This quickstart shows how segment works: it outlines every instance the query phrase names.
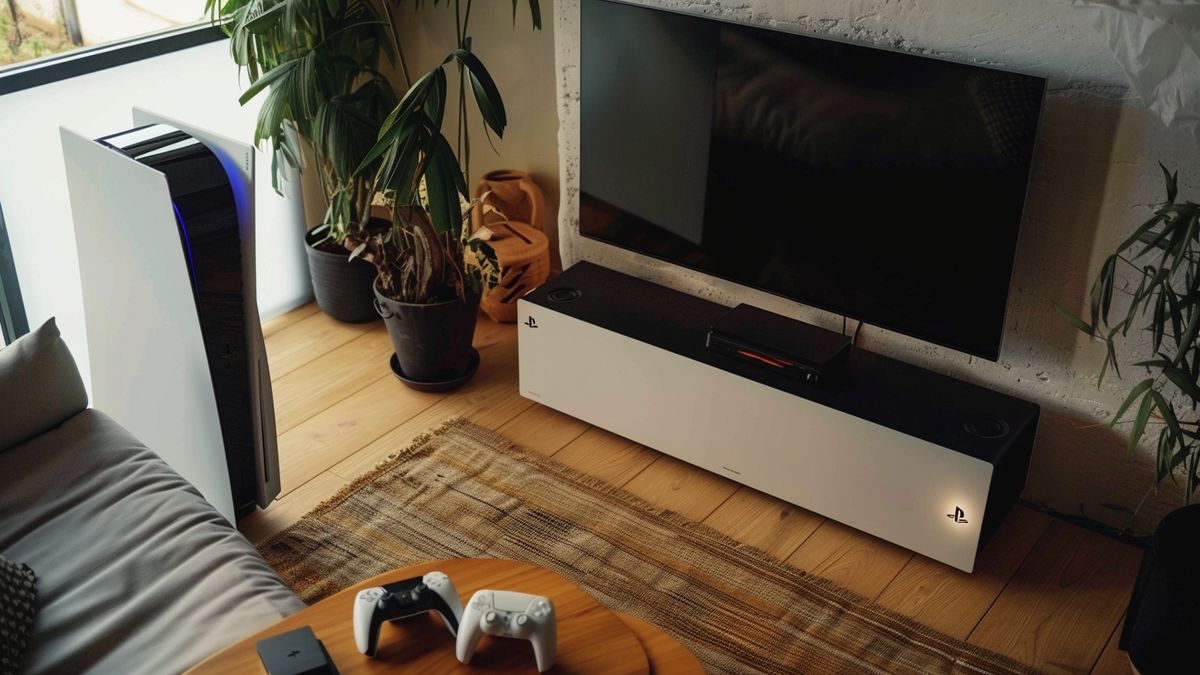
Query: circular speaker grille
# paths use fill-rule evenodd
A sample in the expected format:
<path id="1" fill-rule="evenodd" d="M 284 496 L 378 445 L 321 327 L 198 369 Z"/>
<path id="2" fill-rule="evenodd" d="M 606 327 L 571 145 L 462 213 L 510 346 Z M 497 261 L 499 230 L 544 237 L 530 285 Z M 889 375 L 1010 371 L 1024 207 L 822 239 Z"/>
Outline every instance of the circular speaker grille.
<path id="1" fill-rule="evenodd" d="M 991 439 L 1000 438 L 1008 435 L 1010 431 L 1009 426 L 1006 421 L 1000 418 L 988 415 L 976 415 L 966 420 L 963 425 L 966 432 L 974 436 Z"/>
<path id="2" fill-rule="evenodd" d="M 546 296 L 549 301 L 557 303 L 566 303 L 578 300 L 582 295 L 581 291 L 573 288 L 564 287 L 552 290 Z"/>

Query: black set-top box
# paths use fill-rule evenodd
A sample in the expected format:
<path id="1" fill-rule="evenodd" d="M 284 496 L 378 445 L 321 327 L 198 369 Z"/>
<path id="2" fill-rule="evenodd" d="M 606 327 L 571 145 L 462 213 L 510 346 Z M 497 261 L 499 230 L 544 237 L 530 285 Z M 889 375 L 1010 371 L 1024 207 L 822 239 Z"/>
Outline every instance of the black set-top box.
<path id="1" fill-rule="evenodd" d="M 816 383 L 829 378 L 843 361 L 851 340 L 845 335 L 772 313 L 747 304 L 741 304 L 714 321 L 707 335 L 706 345 L 709 349 L 806 382 Z"/>

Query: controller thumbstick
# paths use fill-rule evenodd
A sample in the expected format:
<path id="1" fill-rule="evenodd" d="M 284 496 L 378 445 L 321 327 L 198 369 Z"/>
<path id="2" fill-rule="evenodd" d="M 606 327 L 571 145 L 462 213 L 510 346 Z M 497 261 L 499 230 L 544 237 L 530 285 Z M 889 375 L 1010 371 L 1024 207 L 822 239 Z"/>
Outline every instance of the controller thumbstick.
<path id="1" fill-rule="evenodd" d="M 528 618 L 525 614 L 521 614 L 516 617 L 516 624 L 519 628 L 525 626 L 528 622 Z"/>
<path id="2" fill-rule="evenodd" d="M 484 617 L 485 621 L 489 623 L 495 623 L 497 618 L 497 614 L 493 611 L 488 611 Z"/>

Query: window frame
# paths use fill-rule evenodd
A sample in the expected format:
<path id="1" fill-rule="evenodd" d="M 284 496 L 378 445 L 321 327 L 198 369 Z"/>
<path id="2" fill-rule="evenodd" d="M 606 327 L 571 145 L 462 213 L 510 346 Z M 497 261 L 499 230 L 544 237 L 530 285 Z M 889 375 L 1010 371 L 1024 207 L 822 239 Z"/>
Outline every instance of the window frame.
<path id="1" fill-rule="evenodd" d="M 0 68 L 0 96 L 119 66 L 228 38 L 222 29 L 203 19 L 197 23 L 95 46 L 82 48 L 14 64 Z"/>
<path id="2" fill-rule="evenodd" d="M 0 209 L 0 334 L 3 338 L 3 345 L 9 344 L 21 336 L 29 332 L 29 326 L 20 290 L 2 209 Z"/>

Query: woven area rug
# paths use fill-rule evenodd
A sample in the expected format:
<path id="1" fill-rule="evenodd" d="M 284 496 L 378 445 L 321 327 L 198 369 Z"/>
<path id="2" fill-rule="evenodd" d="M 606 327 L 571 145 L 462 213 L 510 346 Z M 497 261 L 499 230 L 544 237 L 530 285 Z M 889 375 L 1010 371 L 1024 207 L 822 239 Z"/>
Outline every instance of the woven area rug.
<path id="1" fill-rule="evenodd" d="M 456 418 L 416 441 L 258 548 L 265 558 L 306 602 L 313 602 L 371 576 L 426 560 L 465 557 L 505 558 L 541 565 L 571 579 L 607 606 L 639 617 L 680 639 L 712 673 L 996 673 L 1029 672 L 1018 663 L 934 631 L 674 513 L 661 511 L 628 493 L 514 445 L 490 431 Z"/>

